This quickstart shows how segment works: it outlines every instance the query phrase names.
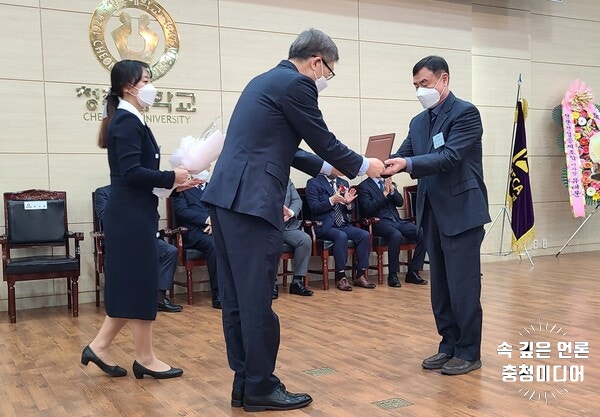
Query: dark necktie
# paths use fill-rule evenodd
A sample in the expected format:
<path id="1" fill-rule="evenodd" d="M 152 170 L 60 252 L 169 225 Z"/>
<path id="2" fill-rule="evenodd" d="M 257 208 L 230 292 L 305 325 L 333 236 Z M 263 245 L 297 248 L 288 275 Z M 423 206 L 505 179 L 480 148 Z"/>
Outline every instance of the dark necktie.
<path id="1" fill-rule="evenodd" d="M 434 111 L 430 109 L 429 111 L 430 121 L 429 127 L 429 131 L 432 132 L 434 124 L 435 124 L 435 120 L 437 116 Z"/>
<path id="2" fill-rule="evenodd" d="M 384 182 L 381 178 L 378 182 L 379 186 L 379 188 L 382 192 L 384 188 Z"/>
<path id="3" fill-rule="evenodd" d="M 335 205 L 334 203 L 334 223 L 336 227 L 341 227 L 346 223 L 344 214 L 341 207 L 341 204 L 336 203 Z M 330 184 L 335 194 L 336 190 L 335 181 L 331 181 Z"/>

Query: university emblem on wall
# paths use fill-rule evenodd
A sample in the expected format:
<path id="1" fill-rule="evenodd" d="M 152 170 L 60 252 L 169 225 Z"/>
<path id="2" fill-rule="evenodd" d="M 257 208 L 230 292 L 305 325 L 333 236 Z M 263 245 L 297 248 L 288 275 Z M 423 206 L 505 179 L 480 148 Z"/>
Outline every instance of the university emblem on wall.
<path id="1" fill-rule="evenodd" d="M 110 71 L 116 62 L 126 59 L 140 60 L 149 64 L 152 71 L 152 77 L 154 81 L 165 75 L 177 61 L 179 47 L 179 37 L 175 23 L 167 11 L 157 2 L 153 0 L 104 0 L 98 5 L 91 19 L 89 29 L 90 42 L 94 55 L 106 70 Z"/>

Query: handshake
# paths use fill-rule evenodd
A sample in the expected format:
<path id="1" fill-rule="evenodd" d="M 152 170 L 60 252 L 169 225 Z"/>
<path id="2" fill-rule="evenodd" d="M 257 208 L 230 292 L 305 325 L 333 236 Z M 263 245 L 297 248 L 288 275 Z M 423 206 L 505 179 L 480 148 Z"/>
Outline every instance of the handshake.
<path id="1" fill-rule="evenodd" d="M 369 161 L 369 167 L 366 173 L 369 177 L 373 178 L 388 177 L 399 172 L 403 171 L 406 167 L 406 160 L 403 158 L 392 158 L 382 162 L 382 161 L 376 158 L 367 158 Z"/>

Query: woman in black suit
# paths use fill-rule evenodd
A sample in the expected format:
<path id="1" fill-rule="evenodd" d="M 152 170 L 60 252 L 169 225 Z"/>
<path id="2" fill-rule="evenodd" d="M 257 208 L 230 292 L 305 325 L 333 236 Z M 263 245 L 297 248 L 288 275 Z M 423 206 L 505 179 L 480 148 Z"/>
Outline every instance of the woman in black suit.
<path id="1" fill-rule="evenodd" d="M 178 377 L 184 372 L 180 369 L 171 367 L 157 358 L 152 349 L 152 327 L 157 313 L 156 294 L 158 290 L 158 274 L 159 260 L 155 235 L 158 225 L 157 197 L 151 192 L 154 187 L 169 188 L 185 184 L 189 174 L 186 170 L 177 168 L 173 171 L 159 171 L 160 150 L 141 112 L 153 104 L 157 92 L 150 82 L 151 76 L 148 65 L 140 61 L 124 60 L 116 64 L 111 71 L 111 88 L 106 99 L 106 113 L 99 132 L 99 147 L 107 149 L 112 193 L 107 202 L 104 214 L 104 225 L 106 256 L 105 275 L 105 304 L 107 316 L 95 339 L 82 352 L 82 364 L 86 365 L 91 361 L 108 374 L 115 377 L 126 376 L 127 370 L 115 364 L 108 350 L 112 341 L 125 324 L 129 324 L 135 347 L 136 358 L 133 364 L 133 372 L 138 380 L 146 374 L 160 379 Z"/>

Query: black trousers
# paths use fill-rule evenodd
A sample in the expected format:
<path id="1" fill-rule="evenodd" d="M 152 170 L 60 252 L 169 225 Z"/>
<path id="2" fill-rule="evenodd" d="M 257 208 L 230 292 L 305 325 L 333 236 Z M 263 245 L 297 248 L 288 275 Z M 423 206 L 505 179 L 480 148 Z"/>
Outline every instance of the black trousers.
<path id="1" fill-rule="evenodd" d="M 370 239 L 369 233 L 365 230 L 347 224 L 339 228 L 335 227 L 330 228 L 327 232 L 321 233 L 317 228 L 317 237 L 324 239 L 334 241 L 332 252 L 336 271 L 345 271 L 348 255 L 348 240 L 353 240 L 356 247 L 357 269 L 367 269 L 369 265 Z"/>
<path id="2" fill-rule="evenodd" d="M 196 244 L 192 246 L 195 249 L 202 251 L 206 259 L 209 276 L 211 291 L 213 300 L 217 299 L 218 295 L 218 278 L 217 255 L 214 238 L 213 235 L 206 234 L 202 234 Z"/>
<path id="3" fill-rule="evenodd" d="M 428 199 L 426 198 L 423 217 L 423 226 L 430 266 L 431 302 L 438 332 L 442 337 L 438 352 L 449 354 L 464 360 L 472 361 L 480 359 L 482 324 L 482 309 L 480 301 L 481 289 L 481 274 L 480 249 L 484 234 L 483 226 L 472 228 L 454 236 L 446 236 L 440 230 Z"/>
<path id="4" fill-rule="evenodd" d="M 426 254 L 426 249 L 422 230 L 417 228 L 414 223 L 407 221 L 396 222 L 386 219 L 381 219 L 380 223 L 374 225 L 373 230 L 374 234 L 385 238 L 388 245 L 389 263 L 388 268 L 390 274 L 399 272 L 399 256 L 401 244 L 407 242 L 416 242 L 417 244 L 408 268 L 409 271 L 422 271 Z"/>
<path id="5" fill-rule="evenodd" d="M 272 309 L 272 293 L 283 243 L 282 232 L 262 218 L 234 212 L 211 205 L 210 213 L 217 256 L 219 294 L 221 299 L 224 334 L 229 365 L 235 373 L 233 385 L 239 389 L 243 388 L 246 395 L 265 395 L 273 392 L 281 381 L 273 374 L 280 341 L 280 329 L 278 317 Z"/>

